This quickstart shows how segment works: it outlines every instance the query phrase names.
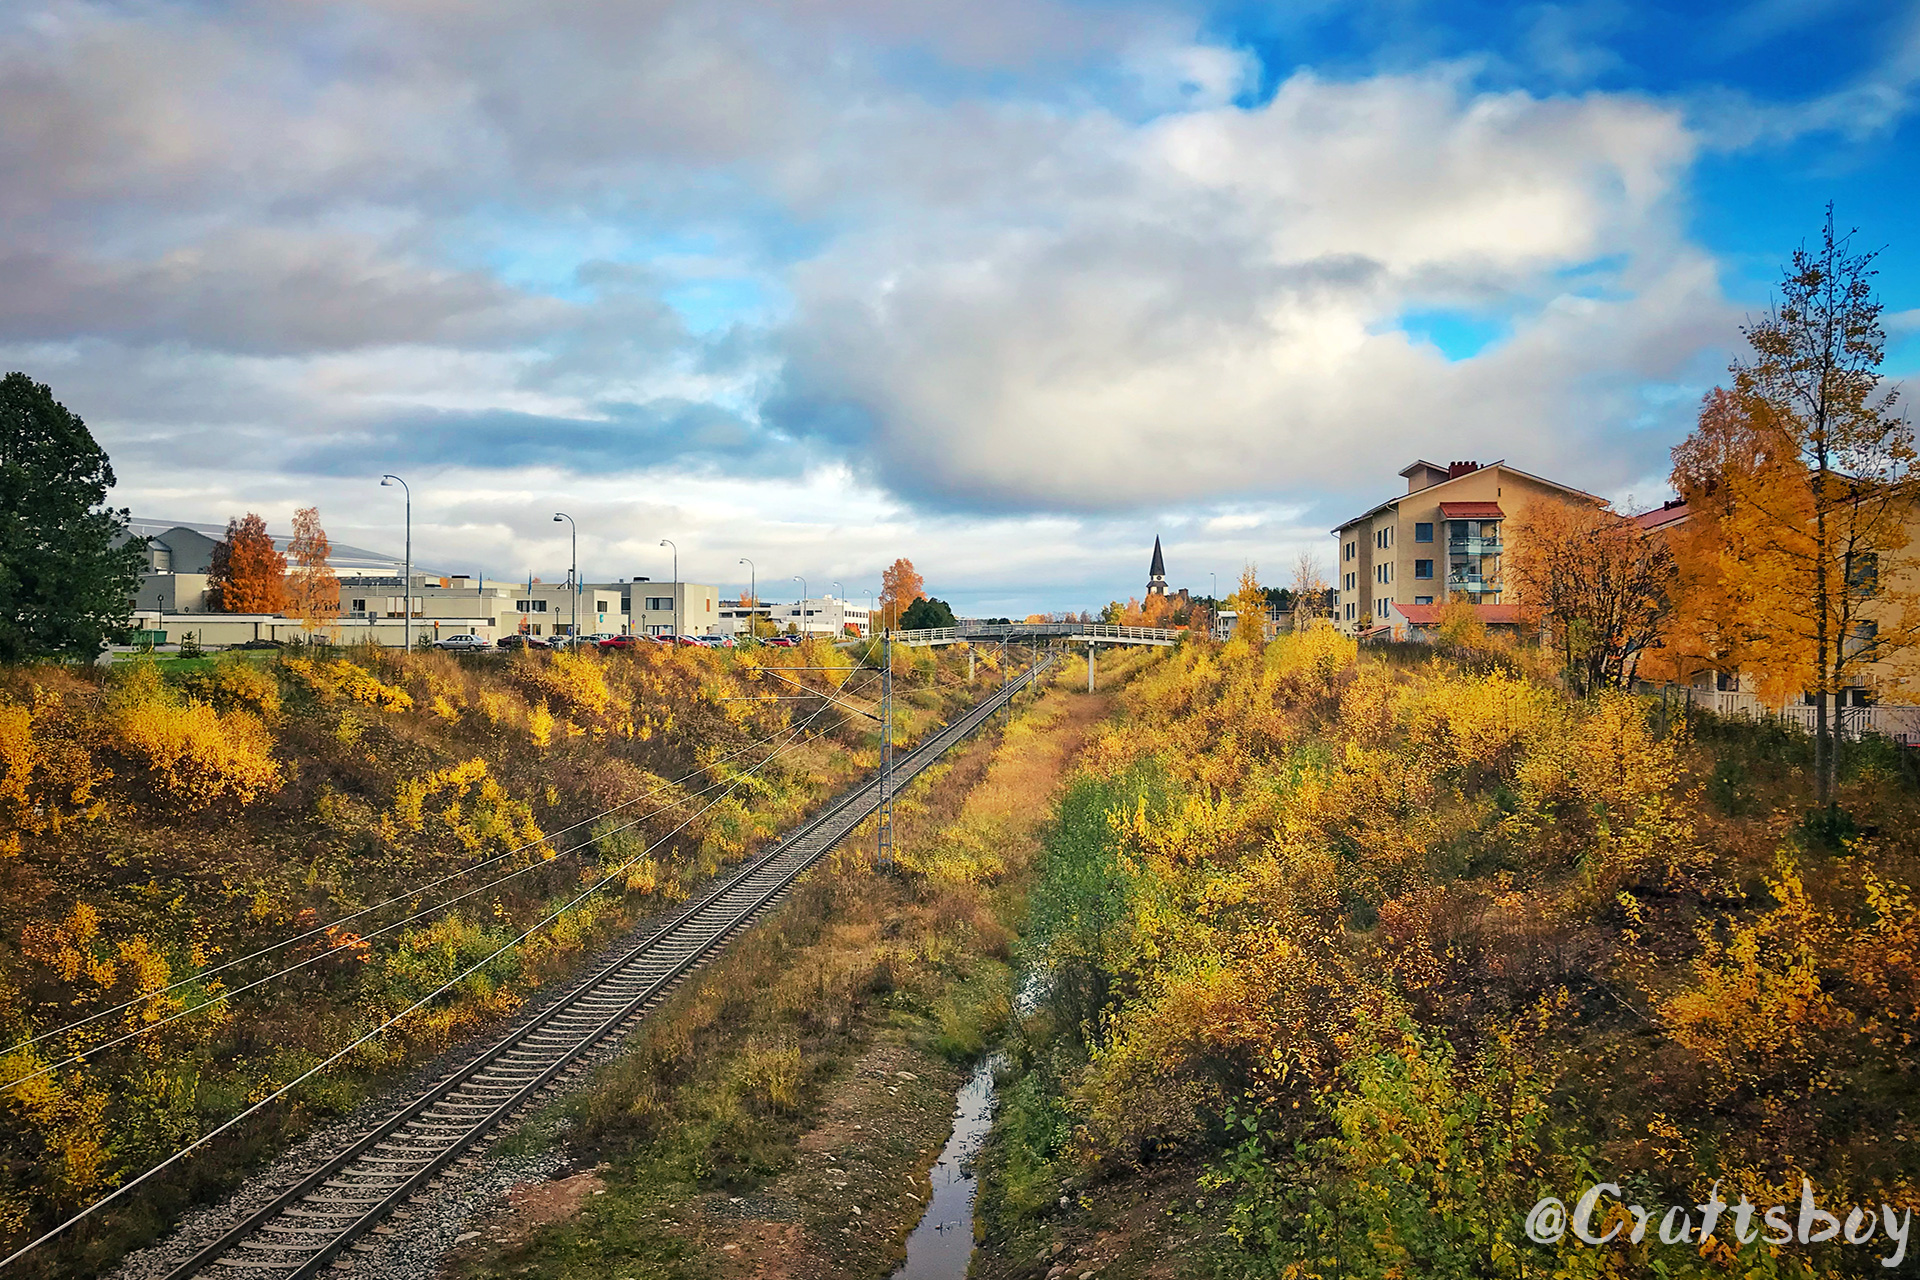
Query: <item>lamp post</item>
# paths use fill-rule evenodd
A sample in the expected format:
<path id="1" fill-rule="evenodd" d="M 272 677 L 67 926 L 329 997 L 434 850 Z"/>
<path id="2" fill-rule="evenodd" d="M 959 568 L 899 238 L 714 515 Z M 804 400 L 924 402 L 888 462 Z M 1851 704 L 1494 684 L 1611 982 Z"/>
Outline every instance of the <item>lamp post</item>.
<path id="1" fill-rule="evenodd" d="M 571 629 L 571 639 L 577 645 L 579 637 L 578 626 L 578 609 L 580 593 L 580 587 L 577 566 L 577 525 L 572 517 L 565 513 L 556 513 L 553 518 L 554 522 L 566 521 L 570 526 L 572 538 L 572 560 L 570 576 L 572 586 Z"/>
<path id="2" fill-rule="evenodd" d="M 755 629 L 755 615 L 758 607 L 757 592 L 757 568 L 750 558 L 741 557 L 738 562 L 748 566 L 750 570 L 750 589 L 748 597 L 751 603 L 747 610 L 749 628 L 748 635 L 749 640 L 757 639 L 757 633 Z"/>
<path id="3" fill-rule="evenodd" d="M 799 616 L 799 631 L 803 639 L 808 633 L 805 605 L 807 596 L 806 580 L 800 575 L 794 575 L 793 579 L 801 583 L 802 593 L 797 611 Z"/>
<path id="4" fill-rule="evenodd" d="M 381 487 L 392 487 L 395 483 L 402 487 L 405 498 L 405 555 L 403 575 L 403 649 L 411 651 L 411 524 L 410 511 L 411 505 L 410 488 L 405 481 L 396 475 L 387 474 L 382 476 Z"/>
<path id="5" fill-rule="evenodd" d="M 677 546 L 672 540 L 663 538 L 659 545 L 672 547 L 673 551 L 673 590 L 674 635 L 677 643 L 680 633 L 680 605 L 681 585 L 679 581 L 677 569 Z"/>
<path id="6" fill-rule="evenodd" d="M 837 641 L 844 633 L 845 613 L 845 602 L 843 598 L 843 587 L 841 582 L 836 580 L 832 582 L 835 592 L 834 598 L 841 604 L 841 612 L 838 623 L 834 632 L 834 637 Z"/>

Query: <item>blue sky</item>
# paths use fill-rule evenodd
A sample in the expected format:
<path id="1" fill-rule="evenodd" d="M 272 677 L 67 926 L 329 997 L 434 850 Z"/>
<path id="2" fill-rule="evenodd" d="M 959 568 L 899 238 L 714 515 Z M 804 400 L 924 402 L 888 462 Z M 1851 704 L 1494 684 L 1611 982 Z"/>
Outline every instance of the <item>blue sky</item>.
<path id="1" fill-rule="evenodd" d="M 378 474 L 403 467 L 415 485 L 415 542 L 423 562 L 513 576 L 564 571 L 552 510 L 579 515 L 582 558 L 594 576 L 663 575 L 659 538 L 676 538 L 687 577 L 733 587 L 739 559 L 862 595 L 902 553 L 965 612 L 1084 608 L 1138 592 L 1156 533 L 1177 583 L 1200 587 L 1251 560 L 1280 580 L 1303 550 L 1328 558 L 1328 526 L 1392 492 L 1411 457 L 1495 457 L 1621 499 L 1661 499 L 1667 457 L 1796 243 L 1816 233 L 1827 201 L 1882 257 L 1891 375 L 1920 367 L 1920 244 L 1912 243 L 1920 3 L 1767 0 L 1714 4 L 1088 4 L 1059 0 L 713 0 L 415 3 L 61 3 L 10 6 L 0 26 L 0 360 L 49 382 L 112 451 L 123 501 L 150 517 L 207 521 L 316 503 L 339 539 L 380 547 L 400 534 Z"/>

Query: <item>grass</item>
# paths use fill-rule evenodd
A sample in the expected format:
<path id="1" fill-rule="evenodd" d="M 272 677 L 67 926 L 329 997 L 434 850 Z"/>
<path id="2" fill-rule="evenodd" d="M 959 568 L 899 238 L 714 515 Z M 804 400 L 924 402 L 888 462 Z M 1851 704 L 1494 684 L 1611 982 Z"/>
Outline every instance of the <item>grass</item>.
<path id="1" fill-rule="evenodd" d="M 941 1144 L 962 1070 L 1003 1036 L 1011 1016 L 1011 948 L 1045 814 L 1080 745 L 1105 704 L 1056 687 L 922 775 L 897 802 L 898 872 L 879 875 L 872 866 L 870 830 L 859 833 L 805 879 L 782 908 L 652 1016 L 628 1052 L 600 1072 L 590 1087 L 547 1112 L 520 1142 L 563 1141 L 578 1165 L 605 1164 L 605 1189 L 568 1218 L 467 1249 L 451 1265 L 455 1276 L 522 1275 L 541 1280 L 622 1274 L 635 1280 L 775 1270 L 799 1257 L 840 1276 L 885 1275 L 898 1262 L 902 1239 L 919 1216 L 928 1165 Z"/>

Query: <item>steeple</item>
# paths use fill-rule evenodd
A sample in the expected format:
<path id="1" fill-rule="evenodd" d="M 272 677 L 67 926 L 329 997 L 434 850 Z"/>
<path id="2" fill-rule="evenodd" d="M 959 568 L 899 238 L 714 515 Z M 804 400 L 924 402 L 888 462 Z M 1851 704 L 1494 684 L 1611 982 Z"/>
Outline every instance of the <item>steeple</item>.
<path id="1" fill-rule="evenodd" d="M 1150 575 L 1146 590 L 1149 596 L 1165 596 L 1167 588 L 1164 562 L 1160 540 L 1156 535 L 1150 567 Z"/>

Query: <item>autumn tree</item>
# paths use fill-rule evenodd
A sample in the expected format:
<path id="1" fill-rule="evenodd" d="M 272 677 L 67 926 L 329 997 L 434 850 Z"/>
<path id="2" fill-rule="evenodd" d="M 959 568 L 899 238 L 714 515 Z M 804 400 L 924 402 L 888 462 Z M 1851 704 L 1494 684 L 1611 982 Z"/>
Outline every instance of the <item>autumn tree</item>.
<path id="1" fill-rule="evenodd" d="M 1751 432 L 1753 464 L 1723 470 L 1726 543 L 1740 554 L 1721 556 L 1729 596 L 1745 603 L 1750 615 L 1744 640 L 1742 658 L 1780 683 L 1800 679 L 1815 708 L 1815 768 L 1818 799 L 1832 813 L 1840 730 L 1836 702 L 1843 689 L 1864 682 L 1878 663 L 1893 671 L 1920 638 L 1920 598 L 1905 585 L 1914 566 L 1906 528 L 1915 494 L 1913 429 L 1894 412 L 1897 393 L 1881 379 L 1885 340 L 1872 287 L 1874 252 L 1854 253 L 1850 235 L 1836 235 L 1830 208 L 1819 243 L 1796 250 L 1781 282 L 1779 301 L 1761 321 L 1745 329 L 1752 356 L 1731 366 L 1742 432 Z M 1710 452 L 1711 440 L 1686 445 Z"/>
<path id="2" fill-rule="evenodd" d="M 1715 388 L 1703 398 L 1695 430 L 1673 450 L 1671 482 L 1686 507 L 1686 518 L 1660 531 L 1675 559 L 1672 607 L 1664 624 L 1659 649 L 1649 654 L 1642 671 L 1654 678 L 1687 683 L 1699 674 L 1744 675 L 1763 699 L 1775 703 L 1806 688 L 1811 678 L 1810 648 L 1780 612 L 1791 599 L 1745 567 L 1763 557 L 1768 539 L 1758 508 L 1775 505 L 1773 498 L 1758 504 L 1751 497 L 1764 490 L 1780 492 L 1782 504 L 1805 486 L 1803 470 L 1772 446 L 1757 407 L 1727 388 Z"/>
<path id="3" fill-rule="evenodd" d="M 1657 640 L 1674 566 L 1665 540 L 1647 535 L 1635 522 L 1600 504 L 1543 500 L 1530 504 L 1512 523 L 1504 568 L 1507 588 L 1527 623 L 1539 625 L 1559 654 L 1571 688 L 1583 697 L 1605 688 L 1627 688 L 1641 656 Z"/>
<path id="4" fill-rule="evenodd" d="M 911 561 L 903 557 L 896 560 L 882 575 L 882 588 L 879 598 L 882 629 L 898 629 L 902 616 L 910 605 L 925 597 L 923 577 L 916 571 Z"/>
<path id="5" fill-rule="evenodd" d="M 1227 601 L 1228 606 L 1237 613 L 1232 640 L 1262 649 L 1267 642 L 1266 625 L 1267 596 L 1265 590 L 1258 581 L 1257 566 L 1249 561 L 1243 568 L 1236 591 Z"/>
<path id="6" fill-rule="evenodd" d="M 249 512 L 243 519 L 230 519 L 224 539 L 214 548 L 208 593 L 209 608 L 222 613 L 278 614 L 287 608 L 286 557 L 277 551 L 261 517 Z"/>
<path id="7" fill-rule="evenodd" d="M 291 612 L 300 619 L 303 631 L 310 635 L 335 624 L 340 608 L 340 583 L 329 563 L 331 551 L 330 540 L 319 522 L 317 508 L 309 507 L 297 510 L 294 519 L 294 536 L 287 550 L 296 567 L 286 578 L 286 589 Z"/>
<path id="8" fill-rule="evenodd" d="M 127 513 L 105 506 L 115 479 L 107 458 L 82 421 L 54 399 L 50 388 L 17 371 L 0 380 L 0 662 L 59 655 L 88 659 L 98 655 L 103 640 L 126 632 L 145 561 L 142 542 L 127 535 Z"/>
<path id="9" fill-rule="evenodd" d="M 1305 623 L 1320 615 L 1325 607 L 1325 596 L 1328 586 L 1320 560 L 1311 551 L 1302 551 L 1295 562 L 1292 589 L 1292 607 L 1296 629 L 1301 629 Z"/>

